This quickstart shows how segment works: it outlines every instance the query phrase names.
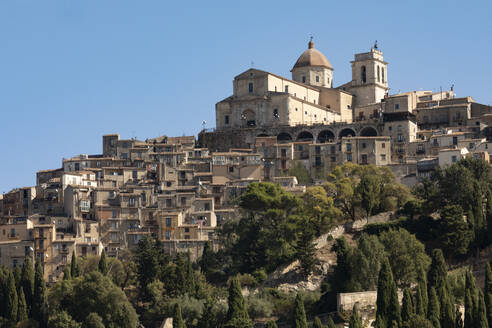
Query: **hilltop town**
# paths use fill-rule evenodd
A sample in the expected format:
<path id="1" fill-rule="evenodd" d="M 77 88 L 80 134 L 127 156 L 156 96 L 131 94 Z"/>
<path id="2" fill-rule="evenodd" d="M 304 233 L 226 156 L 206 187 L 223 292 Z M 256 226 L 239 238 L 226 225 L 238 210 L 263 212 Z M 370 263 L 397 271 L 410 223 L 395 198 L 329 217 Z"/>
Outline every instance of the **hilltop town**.
<path id="1" fill-rule="evenodd" d="M 11 190 L 0 199 L 1 226 L 0 243 L 1 265 L 13 268 L 22 264 L 25 255 L 43 261 L 46 281 L 54 282 L 59 279 L 73 252 L 79 256 L 100 255 L 104 248 L 108 256 L 117 257 L 120 250 L 134 248 L 145 234 L 160 240 L 167 252 L 189 251 L 196 259 L 207 240 L 216 245 L 215 231 L 222 223 L 238 215 L 235 200 L 251 182 L 268 181 L 280 184 L 284 189 L 299 194 L 304 192 L 306 184 L 319 184 L 335 166 L 349 162 L 362 165 L 370 164 L 389 167 L 400 182 L 410 187 L 429 175 L 436 166 L 445 167 L 466 157 L 481 158 L 488 162 L 492 144 L 489 125 L 492 120 L 492 107 L 475 102 L 471 96 L 455 98 L 452 89 L 440 92 L 412 91 L 389 95 L 389 71 L 377 44 L 366 53 L 356 54 L 351 62 L 352 81 L 333 88 L 333 68 L 327 58 L 315 48 L 312 40 L 292 68 L 292 79 L 252 68 L 236 76 L 233 82 L 233 94 L 216 104 L 216 129 L 202 131 L 197 139 L 193 136 L 174 137 L 162 136 L 145 140 L 123 139 L 116 133 L 102 136 L 102 154 L 76 156 L 63 160 L 60 168 L 38 171 L 36 175 L 36 185 Z M 301 178 L 292 173 L 304 170 L 308 173 Z"/>

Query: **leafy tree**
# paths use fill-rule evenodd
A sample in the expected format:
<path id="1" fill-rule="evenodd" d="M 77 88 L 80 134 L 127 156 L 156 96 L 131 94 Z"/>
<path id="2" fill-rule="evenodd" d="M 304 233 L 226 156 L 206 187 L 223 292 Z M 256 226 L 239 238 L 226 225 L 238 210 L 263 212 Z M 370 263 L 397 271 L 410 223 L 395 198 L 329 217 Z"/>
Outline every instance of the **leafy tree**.
<path id="1" fill-rule="evenodd" d="M 33 300 L 34 284 L 34 275 L 33 264 L 30 257 L 28 256 L 24 258 L 24 263 L 22 268 L 20 284 L 23 290 L 26 302 L 27 308 L 27 313 L 30 314 L 31 309 Z"/>
<path id="2" fill-rule="evenodd" d="M 308 327 L 307 322 L 306 315 L 304 307 L 304 303 L 300 295 L 301 294 L 297 294 L 295 301 L 294 311 L 293 318 L 293 327 L 296 328 L 306 328 Z"/>
<path id="3" fill-rule="evenodd" d="M 84 322 L 84 328 L 105 328 L 102 318 L 96 313 L 92 312 L 87 317 Z"/>
<path id="4" fill-rule="evenodd" d="M 378 197 L 380 193 L 380 186 L 378 177 L 374 175 L 363 175 L 359 183 L 357 191 L 360 195 L 362 208 L 365 210 L 366 214 L 367 222 L 369 222 L 369 217 L 374 209 L 377 205 L 379 200 Z"/>
<path id="5" fill-rule="evenodd" d="M 408 322 L 404 323 L 403 326 L 405 328 L 435 328 L 430 321 L 425 318 L 424 316 L 419 315 L 415 315 L 410 318 Z"/>
<path id="6" fill-rule="evenodd" d="M 79 278 L 66 281 L 63 280 L 57 283 L 50 291 L 50 300 L 54 309 L 64 308 L 77 322 L 84 322 L 89 314 L 95 313 L 103 319 L 103 324 L 107 327 L 135 328 L 139 322 L 135 310 L 128 300 L 124 292 L 117 286 L 106 276 L 97 271 L 93 271 Z"/>
<path id="7" fill-rule="evenodd" d="M 38 321 L 40 328 L 46 327 L 48 316 L 48 308 L 46 290 L 46 285 L 44 279 L 43 269 L 39 260 L 36 264 L 34 280 L 34 286 L 33 301 L 32 305 L 31 314 L 34 319 Z"/>
<path id="8" fill-rule="evenodd" d="M 362 328 L 362 323 L 357 311 L 356 305 L 354 304 L 349 324 L 349 328 Z"/>
<path id="9" fill-rule="evenodd" d="M 363 233 L 357 242 L 358 244 L 357 249 L 354 249 L 350 260 L 351 284 L 354 288 L 358 288 L 360 285 L 360 290 L 372 290 L 376 289 L 378 281 L 378 276 L 382 260 L 385 258 L 386 254 L 385 247 L 379 240 L 377 236 L 367 234 Z"/>
<path id="10" fill-rule="evenodd" d="M 106 257 L 104 249 L 101 254 L 101 255 L 98 266 L 99 272 L 100 272 L 104 275 L 107 275 L 108 271 L 108 267 Z"/>
<path id="11" fill-rule="evenodd" d="M 320 186 L 312 186 L 307 188 L 302 197 L 303 203 L 303 207 L 302 212 L 310 221 L 315 230 L 317 236 L 327 232 L 336 225 L 342 215 L 341 211 L 334 206 L 334 202 L 332 198 L 328 196 L 326 190 Z"/>
<path id="12" fill-rule="evenodd" d="M 77 262 L 77 258 L 75 254 L 75 250 L 73 250 L 71 260 L 71 264 L 70 268 L 71 268 L 70 272 L 70 276 L 73 278 L 78 277 L 80 272 L 80 270 Z"/>
<path id="13" fill-rule="evenodd" d="M 441 314 L 439 301 L 437 297 L 436 291 L 434 287 L 430 288 L 429 298 L 429 302 L 428 317 L 429 321 L 434 325 L 432 326 L 439 328 L 441 327 L 440 322 L 440 312 Z"/>
<path id="14" fill-rule="evenodd" d="M 237 278 L 233 278 L 230 283 L 229 289 L 229 293 L 228 302 L 229 307 L 227 315 L 225 327 L 230 328 L 251 328 L 253 325 L 249 317 L 244 301 L 239 280 Z"/>
<path id="15" fill-rule="evenodd" d="M 74 320 L 72 318 L 66 311 L 60 311 L 62 312 L 57 312 L 55 313 L 51 316 L 50 317 L 48 321 L 48 328 L 81 328 L 82 326 L 81 324 Z"/>
<path id="16" fill-rule="evenodd" d="M 22 288 L 19 288 L 18 295 L 18 302 L 17 321 L 20 322 L 21 322 L 27 319 L 28 318 L 27 307 L 25 298 L 24 293 Z"/>
<path id="17" fill-rule="evenodd" d="M 439 226 L 439 241 L 446 253 L 452 256 L 457 256 L 466 254 L 468 252 L 469 246 L 473 239 L 473 233 L 468 223 L 463 218 L 463 211 L 461 207 L 456 205 L 447 205 L 441 212 L 441 218 Z"/>
<path id="18" fill-rule="evenodd" d="M 295 176 L 300 184 L 307 185 L 312 184 L 313 181 L 308 171 L 301 162 L 297 161 L 288 171 L 289 176 Z"/>
<path id="19" fill-rule="evenodd" d="M 179 303 L 176 303 L 174 308 L 173 323 L 173 328 L 186 328 L 186 326 L 183 320 L 181 311 L 181 307 Z"/>
<path id="20" fill-rule="evenodd" d="M 413 303 L 413 297 L 409 288 L 405 288 L 403 296 L 402 305 L 402 311 L 401 318 L 402 316 L 402 321 L 405 322 L 409 321 L 411 317 L 415 315 L 415 311 Z"/>
<path id="21" fill-rule="evenodd" d="M 430 258 L 426 255 L 424 245 L 416 239 L 416 237 L 403 228 L 398 230 L 392 230 L 382 233 L 380 237 L 380 242 L 384 245 L 391 267 L 395 279 L 399 286 L 410 286 L 410 284 L 417 282 L 418 272 L 420 268 L 427 268 L 430 262 Z"/>

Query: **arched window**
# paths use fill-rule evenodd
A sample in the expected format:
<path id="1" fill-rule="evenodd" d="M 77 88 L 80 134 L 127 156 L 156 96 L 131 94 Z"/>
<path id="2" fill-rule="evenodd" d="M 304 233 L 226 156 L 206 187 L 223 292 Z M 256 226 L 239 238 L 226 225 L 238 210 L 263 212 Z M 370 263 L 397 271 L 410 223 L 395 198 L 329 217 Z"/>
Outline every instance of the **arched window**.
<path id="1" fill-rule="evenodd" d="M 367 67 L 363 66 L 361 68 L 361 77 L 362 83 L 366 83 L 366 68 Z"/>
<path id="2" fill-rule="evenodd" d="M 331 84 L 330 83 L 330 79 L 331 78 L 327 77 L 327 85 Z"/>
<path id="3" fill-rule="evenodd" d="M 274 109 L 273 112 L 273 116 L 276 120 L 277 119 L 279 118 L 278 109 Z"/>
<path id="4" fill-rule="evenodd" d="M 380 68 L 381 67 L 377 66 L 377 82 L 380 82 Z"/>
<path id="5" fill-rule="evenodd" d="M 382 79 L 382 83 L 385 83 L 385 73 L 384 66 L 381 70 L 382 75 L 381 73 Z"/>

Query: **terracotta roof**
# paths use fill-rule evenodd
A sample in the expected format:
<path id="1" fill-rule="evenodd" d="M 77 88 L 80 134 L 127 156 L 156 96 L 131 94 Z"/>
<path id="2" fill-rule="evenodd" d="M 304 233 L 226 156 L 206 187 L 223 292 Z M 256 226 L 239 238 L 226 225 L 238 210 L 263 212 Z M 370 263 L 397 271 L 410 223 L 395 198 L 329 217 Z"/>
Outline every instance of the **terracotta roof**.
<path id="1" fill-rule="evenodd" d="M 314 42 L 311 40 L 308 45 L 308 49 L 303 52 L 295 64 L 293 69 L 303 67 L 312 66 L 325 67 L 330 69 L 334 69 L 333 68 L 327 58 L 319 51 L 314 48 Z"/>

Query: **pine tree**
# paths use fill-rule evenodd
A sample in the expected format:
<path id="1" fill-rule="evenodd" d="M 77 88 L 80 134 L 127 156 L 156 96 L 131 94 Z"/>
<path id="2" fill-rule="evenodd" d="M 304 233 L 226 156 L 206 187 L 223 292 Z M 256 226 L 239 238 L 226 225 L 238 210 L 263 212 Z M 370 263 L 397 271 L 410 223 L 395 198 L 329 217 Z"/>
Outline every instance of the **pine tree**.
<path id="1" fill-rule="evenodd" d="M 33 264 L 30 257 L 26 257 L 22 268 L 20 284 L 24 294 L 27 307 L 27 311 L 28 315 L 31 313 L 31 309 L 33 300 L 34 282 L 34 275 Z"/>
<path id="2" fill-rule="evenodd" d="M 431 287 L 429 295 L 429 301 L 428 318 L 431 322 L 435 328 L 439 328 L 441 327 L 440 322 L 440 306 L 438 298 L 434 287 Z"/>
<path id="3" fill-rule="evenodd" d="M 70 269 L 68 265 L 65 265 L 64 270 L 63 276 L 63 280 L 70 280 L 71 278 L 71 273 Z"/>
<path id="4" fill-rule="evenodd" d="M 486 308 L 487 318 L 489 325 L 492 325 L 492 271 L 489 263 L 487 261 L 486 266 L 485 281 L 484 292 L 485 306 Z M 487 197 L 492 196 L 492 195 L 488 195 Z M 489 192 L 490 194 L 490 189 Z"/>
<path id="5" fill-rule="evenodd" d="M 4 299 L 1 301 L 5 303 L 5 317 L 10 323 L 14 323 L 17 321 L 18 313 L 18 297 L 15 283 L 15 279 L 12 272 L 9 270 L 7 270 L 7 276 L 4 292 Z"/>
<path id="6" fill-rule="evenodd" d="M 336 328 L 336 327 L 331 316 L 329 316 L 327 324 L 327 328 Z"/>
<path id="7" fill-rule="evenodd" d="M 362 325 L 360 317 L 359 317 L 357 309 L 355 304 L 354 304 L 351 317 L 350 316 L 349 328 L 362 328 Z"/>
<path id="8" fill-rule="evenodd" d="M 478 298 L 479 300 L 478 313 L 477 317 L 476 326 L 478 328 L 489 328 L 489 324 L 488 324 L 486 311 L 484 299 L 484 295 L 480 289 Z"/>
<path id="9" fill-rule="evenodd" d="M 241 290 L 241 286 L 238 278 L 233 278 L 230 283 L 229 290 L 228 303 L 229 307 L 227 315 L 226 323 L 224 327 L 229 328 L 249 328 L 253 327 L 252 322 L 249 317 Z"/>
<path id="10" fill-rule="evenodd" d="M 24 293 L 22 288 L 19 288 L 18 291 L 18 303 L 17 320 L 18 322 L 22 322 L 22 321 L 27 319 L 28 318 L 27 307 L 25 298 Z"/>
<path id="11" fill-rule="evenodd" d="M 305 228 L 301 233 L 297 246 L 297 252 L 296 256 L 300 263 L 302 277 L 303 276 L 306 280 L 312 272 L 319 261 L 316 257 L 316 248 L 314 242 L 314 233 L 310 228 Z"/>
<path id="12" fill-rule="evenodd" d="M 456 306 L 455 313 L 455 328 L 463 328 L 464 326 L 464 324 L 462 318 L 462 314 L 459 308 L 459 306 Z"/>
<path id="13" fill-rule="evenodd" d="M 415 311 L 413 303 L 413 298 L 411 292 L 409 288 L 405 288 L 403 296 L 402 305 L 402 310 L 401 317 L 403 322 L 407 322 L 415 313 Z"/>
<path id="14" fill-rule="evenodd" d="M 399 326 L 401 323 L 401 316 L 396 284 L 393 278 L 393 275 L 387 258 L 385 258 L 382 263 L 378 279 L 377 302 L 376 323 L 380 326 L 384 326 L 395 321 Z"/>
<path id="15" fill-rule="evenodd" d="M 182 316 L 181 307 L 179 303 L 176 303 L 174 308 L 173 323 L 173 328 L 186 328 L 186 326 L 183 320 Z"/>
<path id="16" fill-rule="evenodd" d="M 326 328 L 326 326 L 322 324 L 321 320 L 316 316 L 314 319 L 313 328 Z"/>
<path id="17" fill-rule="evenodd" d="M 294 314 L 293 317 L 293 327 L 296 328 L 308 328 L 306 315 L 304 307 L 304 303 L 300 295 L 298 293 L 295 300 Z"/>
<path id="18" fill-rule="evenodd" d="M 72 278 L 75 278 L 79 276 L 80 272 L 80 270 L 77 262 L 77 258 L 75 254 L 75 249 L 72 253 L 71 263 L 71 267 L 70 274 Z"/>
<path id="19" fill-rule="evenodd" d="M 101 254 L 100 259 L 98 265 L 98 269 L 103 275 L 107 275 L 108 271 L 108 269 L 106 257 L 104 249 Z"/>
<path id="20" fill-rule="evenodd" d="M 45 328 L 47 324 L 47 317 L 48 313 L 47 304 L 46 287 L 44 279 L 43 269 L 40 262 L 37 260 L 34 281 L 34 288 L 32 310 L 32 318 L 38 321 L 40 328 Z"/>
<path id="21" fill-rule="evenodd" d="M 268 321 L 266 325 L 266 328 L 278 328 L 277 323 L 276 325 L 275 321 Z"/>

